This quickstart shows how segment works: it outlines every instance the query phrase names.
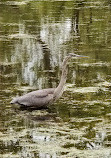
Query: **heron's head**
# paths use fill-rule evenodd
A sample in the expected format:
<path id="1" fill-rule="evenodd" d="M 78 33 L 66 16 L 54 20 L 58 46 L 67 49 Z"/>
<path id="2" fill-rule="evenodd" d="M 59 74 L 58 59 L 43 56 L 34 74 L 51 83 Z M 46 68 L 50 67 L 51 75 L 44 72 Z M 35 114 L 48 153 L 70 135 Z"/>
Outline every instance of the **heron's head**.
<path id="1" fill-rule="evenodd" d="M 83 58 L 88 58 L 88 56 L 79 55 L 74 53 L 69 53 L 65 58 L 63 62 L 63 68 L 65 64 L 66 65 L 71 58 L 73 59 L 74 57 L 74 59 Z"/>
<path id="2" fill-rule="evenodd" d="M 80 55 L 73 53 L 69 53 L 68 56 L 69 57 L 77 59 L 78 58 L 88 58 L 88 56 Z"/>

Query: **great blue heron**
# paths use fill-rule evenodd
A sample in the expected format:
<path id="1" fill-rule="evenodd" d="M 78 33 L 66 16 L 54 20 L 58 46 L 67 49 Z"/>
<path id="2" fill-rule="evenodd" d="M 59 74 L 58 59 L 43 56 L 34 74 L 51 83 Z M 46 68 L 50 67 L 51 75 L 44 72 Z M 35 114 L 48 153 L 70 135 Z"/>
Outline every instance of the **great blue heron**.
<path id="1" fill-rule="evenodd" d="M 18 104 L 25 107 L 30 107 L 41 108 L 45 108 L 50 104 L 51 104 L 57 100 L 58 99 L 59 99 L 63 92 L 63 89 L 66 82 L 68 69 L 67 67 L 68 61 L 72 58 L 78 58 L 85 57 L 87 56 L 78 55 L 73 53 L 69 53 L 71 54 L 68 54 L 68 57 L 67 55 L 63 61 L 62 72 L 62 73 L 59 85 L 58 84 L 57 88 L 51 88 L 45 89 L 34 91 L 33 91 L 22 96 L 16 98 L 11 101 L 11 104 Z"/>

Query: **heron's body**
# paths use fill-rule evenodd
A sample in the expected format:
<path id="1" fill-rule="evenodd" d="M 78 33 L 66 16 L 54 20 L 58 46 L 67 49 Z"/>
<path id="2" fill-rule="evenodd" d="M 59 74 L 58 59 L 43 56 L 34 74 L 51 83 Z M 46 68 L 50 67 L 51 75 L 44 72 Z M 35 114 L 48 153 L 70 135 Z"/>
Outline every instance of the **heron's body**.
<path id="1" fill-rule="evenodd" d="M 18 104 L 22 106 L 32 107 L 36 107 L 40 108 L 45 107 L 53 101 L 53 96 L 55 88 L 51 88 L 47 89 L 44 89 L 31 92 L 24 95 L 16 98 L 14 100 L 13 99 L 11 103 L 16 104 Z"/>
<path id="2" fill-rule="evenodd" d="M 74 54 L 69 54 L 69 56 L 68 56 L 64 59 L 63 64 L 61 79 L 59 84 L 57 88 L 51 88 L 39 90 L 28 93 L 22 96 L 16 98 L 11 101 L 11 104 L 18 104 L 22 106 L 31 107 L 42 108 L 46 108 L 47 106 L 47 105 L 51 104 L 57 100 L 62 95 L 64 86 L 66 82 L 68 69 L 67 68 L 67 64 L 70 58 L 75 57 L 85 57 L 83 56 L 82 56 Z"/>

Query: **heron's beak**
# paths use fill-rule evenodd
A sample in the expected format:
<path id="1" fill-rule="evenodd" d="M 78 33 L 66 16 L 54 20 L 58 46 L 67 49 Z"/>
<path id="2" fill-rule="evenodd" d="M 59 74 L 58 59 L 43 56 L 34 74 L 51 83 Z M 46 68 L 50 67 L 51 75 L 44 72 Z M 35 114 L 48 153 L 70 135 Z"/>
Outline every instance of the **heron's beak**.
<path id="1" fill-rule="evenodd" d="M 78 58 L 90 58 L 88 56 L 80 55 L 75 56 Z"/>

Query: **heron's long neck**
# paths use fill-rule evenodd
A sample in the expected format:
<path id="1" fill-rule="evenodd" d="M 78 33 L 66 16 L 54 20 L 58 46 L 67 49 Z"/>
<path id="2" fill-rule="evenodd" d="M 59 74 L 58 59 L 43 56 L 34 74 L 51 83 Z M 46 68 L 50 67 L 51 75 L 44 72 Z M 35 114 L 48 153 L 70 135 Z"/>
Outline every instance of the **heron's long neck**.
<path id="1" fill-rule="evenodd" d="M 63 91 L 63 88 L 65 84 L 66 83 L 68 70 L 67 66 L 68 60 L 71 58 L 68 57 L 66 58 L 65 58 L 63 62 L 62 73 L 59 85 L 58 86 L 55 90 L 54 93 L 54 98 L 55 100 L 59 98 L 61 95 Z"/>

